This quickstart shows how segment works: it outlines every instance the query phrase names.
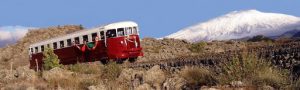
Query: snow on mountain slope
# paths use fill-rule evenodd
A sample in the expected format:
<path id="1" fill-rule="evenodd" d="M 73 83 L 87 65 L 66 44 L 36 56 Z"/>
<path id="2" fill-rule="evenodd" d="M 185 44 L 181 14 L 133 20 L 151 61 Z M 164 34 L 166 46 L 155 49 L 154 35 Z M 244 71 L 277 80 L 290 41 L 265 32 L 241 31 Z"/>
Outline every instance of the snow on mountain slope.
<path id="1" fill-rule="evenodd" d="M 206 41 L 217 40 L 222 40 L 237 39 L 245 37 L 251 37 L 256 35 L 275 36 L 280 35 L 290 30 L 294 30 L 295 28 L 299 28 L 300 24 L 300 18 L 294 16 L 282 14 L 274 13 L 266 13 L 255 10 L 247 10 L 245 11 L 237 11 L 229 12 L 231 13 L 216 18 L 203 23 L 196 24 L 196 25 L 188 27 L 165 37 L 166 38 L 185 39 L 192 42 L 202 41 L 202 40 Z"/>

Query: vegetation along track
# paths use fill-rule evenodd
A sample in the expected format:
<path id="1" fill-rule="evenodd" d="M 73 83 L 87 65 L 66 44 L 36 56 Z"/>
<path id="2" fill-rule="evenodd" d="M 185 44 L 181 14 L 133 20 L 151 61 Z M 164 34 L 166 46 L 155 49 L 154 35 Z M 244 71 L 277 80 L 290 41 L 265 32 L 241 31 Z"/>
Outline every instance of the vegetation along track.
<path id="1" fill-rule="evenodd" d="M 222 52 L 218 53 L 205 53 L 197 55 L 186 56 L 161 60 L 154 61 L 148 62 L 138 62 L 127 65 L 125 66 L 132 68 L 141 68 L 148 69 L 152 67 L 152 66 L 159 65 L 161 69 L 169 70 L 173 70 L 177 68 L 180 68 L 184 66 L 211 66 L 213 67 L 217 65 L 222 61 L 227 60 L 231 60 L 235 57 L 239 57 L 245 53 L 249 54 L 254 55 L 259 58 L 266 60 L 271 60 L 272 64 L 273 64 L 282 68 L 287 69 L 293 69 L 293 73 L 300 74 L 300 41 L 295 41 L 297 42 L 290 42 L 278 44 L 266 45 L 259 45 L 261 46 L 255 45 L 250 46 L 252 45 L 247 46 L 247 49 L 243 49 L 239 50 Z"/>

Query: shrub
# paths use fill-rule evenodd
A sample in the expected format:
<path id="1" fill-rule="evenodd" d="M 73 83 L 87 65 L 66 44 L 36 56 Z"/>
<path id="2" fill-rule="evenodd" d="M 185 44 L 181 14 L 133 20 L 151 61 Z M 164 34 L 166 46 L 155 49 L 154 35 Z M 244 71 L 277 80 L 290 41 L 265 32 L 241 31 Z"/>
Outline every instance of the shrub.
<path id="1" fill-rule="evenodd" d="M 262 35 L 259 35 L 255 36 L 247 40 L 249 42 L 258 42 L 262 41 L 269 42 L 274 42 L 274 40 L 270 38 L 266 37 Z"/>
<path id="2" fill-rule="evenodd" d="M 195 87 L 205 85 L 215 85 L 216 83 L 216 79 L 212 77 L 214 76 L 213 74 L 208 68 L 202 67 L 200 68 L 192 67 L 190 68 L 186 68 L 181 71 L 181 76 L 186 80 L 189 87 Z"/>
<path id="3" fill-rule="evenodd" d="M 276 88 L 280 88 L 288 84 L 289 83 L 288 80 L 288 72 L 284 70 L 277 69 L 274 67 L 264 67 L 262 68 L 261 68 L 253 78 L 253 79 L 252 83 L 257 86 L 268 85 L 272 86 Z"/>
<path id="4" fill-rule="evenodd" d="M 229 40 L 224 43 L 226 44 L 232 44 L 236 43 L 232 40 Z"/>
<path id="5" fill-rule="evenodd" d="M 113 80 L 114 80 L 120 75 L 122 71 L 121 67 L 117 64 L 115 63 L 117 62 L 112 62 L 108 63 L 105 67 L 104 65 L 102 72 L 102 77 L 106 79 Z"/>
<path id="6" fill-rule="evenodd" d="M 84 79 L 82 80 L 81 80 L 78 87 L 80 87 L 78 88 L 85 90 L 83 89 L 87 90 L 89 86 L 91 86 L 99 84 L 99 80 L 95 79 Z"/>
<path id="7" fill-rule="evenodd" d="M 221 73 L 217 75 L 218 79 L 218 82 L 220 82 L 220 84 L 228 84 L 233 81 L 240 81 L 258 86 L 265 85 L 269 85 L 274 87 L 277 88 L 281 87 L 287 84 L 288 82 L 288 73 L 284 70 L 282 70 L 273 66 L 272 65 L 270 62 L 262 59 L 258 59 L 258 58 L 251 55 L 244 55 L 238 58 L 236 57 L 232 59 L 229 61 L 222 62 L 220 65 Z"/>
<path id="8" fill-rule="evenodd" d="M 60 63 L 60 59 L 59 61 L 58 57 L 54 52 L 52 48 L 45 48 L 45 51 L 43 53 L 44 57 L 43 58 L 43 62 L 44 60 L 43 66 L 45 70 L 49 70 L 55 67 L 61 67 L 62 65 Z"/>
<path id="9" fill-rule="evenodd" d="M 188 48 L 193 52 L 198 53 L 203 51 L 205 46 L 208 44 L 205 42 L 200 42 L 198 43 L 194 43 Z"/>

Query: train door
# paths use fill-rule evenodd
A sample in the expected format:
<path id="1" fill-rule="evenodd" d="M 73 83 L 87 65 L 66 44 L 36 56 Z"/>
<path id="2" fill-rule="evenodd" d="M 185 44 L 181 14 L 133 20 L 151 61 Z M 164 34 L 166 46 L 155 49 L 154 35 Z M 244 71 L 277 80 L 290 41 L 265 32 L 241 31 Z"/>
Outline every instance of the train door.
<path id="1" fill-rule="evenodd" d="M 100 52 L 102 56 L 100 57 L 107 57 L 106 49 L 107 51 L 106 46 L 106 44 L 105 31 L 100 31 L 100 38 L 99 36 L 100 39 L 99 44 L 100 42 L 99 46 L 101 51 Z"/>
<path id="2" fill-rule="evenodd" d="M 109 58 L 115 58 L 115 56 L 114 56 L 117 50 L 116 46 L 115 45 L 114 39 L 117 35 L 116 36 L 117 32 L 116 34 L 116 29 L 110 29 L 106 31 L 106 37 L 105 41 L 106 39 L 105 43 L 106 41 L 107 53 Z"/>
<path id="3" fill-rule="evenodd" d="M 95 45 L 97 45 L 95 49 L 94 47 L 95 51 L 93 51 L 94 56 L 93 54 L 93 56 L 97 59 L 101 59 L 106 58 L 107 54 L 106 56 L 106 50 L 104 36 L 104 31 L 99 31 L 101 32 L 93 33 L 92 34 L 92 41 L 93 41 Z M 99 40 L 96 40 L 96 38 L 97 36 L 98 38 L 97 39 Z"/>
<path id="4" fill-rule="evenodd" d="M 107 44 L 106 39 L 106 34 L 105 36 L 106 31 L 100 31 L 100 38 L 102 46 L 103 47 L 105 47 L 106 49 L 107 45 L 106 42 Z"/>

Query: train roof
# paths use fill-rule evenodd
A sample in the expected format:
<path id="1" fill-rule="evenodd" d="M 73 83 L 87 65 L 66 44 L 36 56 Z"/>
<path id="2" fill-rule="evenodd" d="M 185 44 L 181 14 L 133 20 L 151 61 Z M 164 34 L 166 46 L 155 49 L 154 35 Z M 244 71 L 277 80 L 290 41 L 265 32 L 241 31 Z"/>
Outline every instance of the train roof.
<path id="1" fill-rule="evenodd" d="M 113 29 L 123 27 L 133 27 L 138 26 L 138 24 L 132 21 L 124 21 L 120 22 L 113 23 L 107 24 L 105 24 L 95 28 L 87 29 L 82 30 L 75 32 L 62 36 L 49 39 L 35 43 L 30 45 L 30 47 L 34 47 L 42 45 L 45 45 L 50 43 L 57 42 L 59 41 L 68 39 L 80 36 L 85 35 L 92 33 L 109 29 Z"/>

